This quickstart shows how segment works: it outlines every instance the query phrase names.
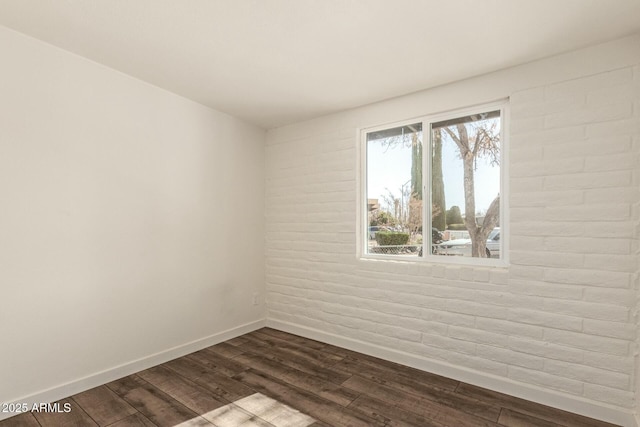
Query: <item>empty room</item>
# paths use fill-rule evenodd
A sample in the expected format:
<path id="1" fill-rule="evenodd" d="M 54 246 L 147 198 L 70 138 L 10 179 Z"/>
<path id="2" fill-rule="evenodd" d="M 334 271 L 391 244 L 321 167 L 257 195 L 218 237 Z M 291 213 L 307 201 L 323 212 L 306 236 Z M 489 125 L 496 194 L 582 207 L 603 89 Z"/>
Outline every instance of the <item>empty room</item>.
<path id="1" fill-rule="evenodd" d="M 335 426 L 640 427 L 640 2 L 636 0 L 64 0 L 0 0 L 0 426 L 280 427 Z"/>

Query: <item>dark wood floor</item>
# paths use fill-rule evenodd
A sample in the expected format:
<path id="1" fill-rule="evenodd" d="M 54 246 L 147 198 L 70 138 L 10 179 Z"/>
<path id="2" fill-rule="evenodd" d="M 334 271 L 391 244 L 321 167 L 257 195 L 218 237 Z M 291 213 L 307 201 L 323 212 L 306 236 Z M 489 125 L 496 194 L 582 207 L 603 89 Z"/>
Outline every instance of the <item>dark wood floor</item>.
<path id="1" fill-rule="evenodd" d="M 272 329 L 265 328 L 59 401 L 61 409 L 66 402 L 72 409 L 67 413 L 28 412 L 0 422 L 0 427 L 17 426 L 182 426 L 260 426 L 264 427 L 331 426 L 457 426 L 571 426 L 590 427 L 611 425 L 379 359 Z"/>

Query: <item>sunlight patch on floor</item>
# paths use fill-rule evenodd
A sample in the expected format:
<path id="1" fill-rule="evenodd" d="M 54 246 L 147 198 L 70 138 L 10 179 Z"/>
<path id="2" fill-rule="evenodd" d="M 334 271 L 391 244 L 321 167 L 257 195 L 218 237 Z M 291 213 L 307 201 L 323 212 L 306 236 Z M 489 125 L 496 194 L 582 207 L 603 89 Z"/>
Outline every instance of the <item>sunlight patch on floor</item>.
<path id="1" fill-rule="evenodd" d="M 259 393 L 254 394 L 246 397 L 202 415 L 202 417 L 212 423 L 217 427 L 248 427 L 252 426 L 259 427 L 305 427 L 315 423 L 314 419 L 290 407 Z"/>

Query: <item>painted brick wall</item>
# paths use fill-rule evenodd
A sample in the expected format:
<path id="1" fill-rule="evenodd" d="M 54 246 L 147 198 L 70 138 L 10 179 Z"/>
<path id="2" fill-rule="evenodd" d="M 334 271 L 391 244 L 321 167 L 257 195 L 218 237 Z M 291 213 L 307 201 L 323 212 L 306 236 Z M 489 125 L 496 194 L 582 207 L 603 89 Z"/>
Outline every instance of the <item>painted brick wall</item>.
<path id="1" fill-rule="evenodd" d="M 386 122 L 370 123 L 367 108 L 269 132 L 267 148 L 266 231 L 266 267 L 268 318 L 410 353 L 514 381 L 625 408 L 633 407 L 636 340 L 635 312 L 638 264 L 638 227 L 640 127 L 640 66 L 635 65 L 529 88 L 507 89 L 511 107 L 510 146 L 510 267 L 490 268 L 365 260 L 356 258 L 356 212 L 358 187 L 357 128 Z M 393 100 L 388 121 L 402 119 L 397 107 L 403 100 Z M 384 105 L 371 114 L 379 116 Z M 415 115 L 436 111 L 418 111 Z"/>
<path id="2" fill-rule="evenodd" d="M 525 307 L 509 309 L 508 320 L 541 327 L 540 336 L 530 337 L 520 347 L 516 341 L 510 349 L 540 357 L 542 363 L 536 366 L 510 366 L 507 373 L 511 378 L 564 391 L 598 401 L 629 407 L 633 398 L 633 373 L 636 332 L 635 310 L 638 263 L 637 225 L 639 193 L 638 156 L 640 145 L 639 106 L 640 68 L 636 66 L 518 92 L 511 97 L 512 112 L 511 133 L 511 266 L 509 270 L 509 289 L 525 298 Z"/>

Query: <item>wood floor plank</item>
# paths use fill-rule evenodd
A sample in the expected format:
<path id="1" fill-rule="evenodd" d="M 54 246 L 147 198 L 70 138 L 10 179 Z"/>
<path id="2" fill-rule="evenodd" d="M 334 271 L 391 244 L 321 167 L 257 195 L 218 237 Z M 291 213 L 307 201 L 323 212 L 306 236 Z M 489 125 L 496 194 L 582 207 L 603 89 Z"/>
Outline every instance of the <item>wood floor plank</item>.
<path id="1" fill-rule="evenodd" d="M 212 393 L 214 397 L 230 402 L 251 395 L 254 391 L 232 378 L 214 371 L 192 360 L 183 357 L 166 363 L 161 365 L 173 370 L 182 376 L 198 384 Z"/>
<path id="2" fill-rule="evenodd" d="M 500 407 L 493 405 L 447 390 L 441 389 L 419 378 L 411 378 L 401 375 L 397 375 L 393 370 L 388 367 L 375 366 L 359 363 L 350 358 L 346 358 L 335 366 L 381 385 L 383 385 L 433 401 L 486 419 L 495 422 L 497 421 L 500 413 Z"/>
<path id="3" fill-rule="evenodd" d="M 38 423 L 43 427 L 82 427 L 99 426 L 76 402 L 69 398 L 56 402 L 62 407 L 67 404 L 70 405 L 70 412 L 32 412 Z"/>
<path id="4" fill-rule="evenodd" d="M 237 346 L 241 345 L 247 342 L 246 338 L 244 336 L 240 336 L 226 341 L 225 342 L 232 345 Z"/>
<path id="5" fill-rule="evenodd" d="M 359 393 L 336 384 L 279 363 L 273 360 L 263 356 L 247 354 L 246 353 L 235 358 L 238 361 L 255 370 L 260 371 L 285 382 L 318 395 L 334 402 L 342 406 L 348 406 L 355 398 L 359 396 Z"/>
<path id="6" fill-rule="evenodd" d="M 349 357 L 354 358 L 370 358 L 377 361 L 382 360 L 375 357 L 371 356 L 341 347 L 336 346 L 328 343 L 325 343 L 322 349 L 322 351 L 326 353 L 331 354 L 342 359 Z"/>
<path id="7" fill-rule="evenodd" d="M 209 391 L 217 398 L 231 402 L 253 394 L 255 391 L 251 388 L 234 379 L 215 373 L 210 373 L 195 380 L 196 383 Z"/>
<path id="8" fill-rule="evenodd" d="M 562 427 L 558 424 L 550 421 L 548 421 L 508 409 L 503 409 L 499 419 L 499 425 L 507 427 L 529 427 L 533 426 L 538 427 Z"/>
<path id="9" fill-rule="evenodd" d="M 138 375 L 157 388 L 198 414 L 204 414 L 220 407 L 225 406 L 228 402 L 215 398 L 210 391 L 192 381 L 185 378 L 174 371 L 163 366 L 159 366 L 140 372 Z"/>
<path id="10" fill-rule="evenodd" d="M 40 425 L 35 418 L 32 413 L 26 412 L 1 421 L 0 422 L 0 427 L 40 427 Z"/>
<path id="11" fill-rule="evenodd" d="M 267 357 L 285 365 L 318 377 L 333 383 L 340 384 L 349 378 L 350 374 L 344 372 L 325 365 L 320 364 L 315 360 L 297 355 L 286 349 L 276 347 L 269 346 L 262 347 L 257 351 L 246 349 L 246 353 Z"/>
<path id="12" fill-rule="evenodd" d="M 246 342 L 237 346 L 237 347 L 245 352 L 250 351 L 248 352 L 259 353 L 263 351 L 263 350 L 273 346 L 253 335 L 253 334 L 248 334 L 243 337 L 246 337 Z"/>
<path id="13" fill-rule="evenodd" d="M 151 421 L 159 427 L 172 427 L 179 424 L 189 422 L 195 425 L 208 425 L 209 423 L 199 417 L 199 415 L 154 386 L 149 383 L 129 390 L 121 397 Z"/>
<path id="14" fill-rule="evenodd" d="M 384 424 L 359 412 L 341 406 L 335 403 L 311 393 L 288 384 L 261 372 L 250 369 L 233 377 L 259 392 L 330 425 L 335 426 L 367 427 L 376 426 L 383 427 Z"/>
<path id="15" fill-rule="evenodd" d="M 360 365 L 376 369 L 382 372 L 386 371 L 395 376 L 400 376 L 424 383 L 445 390 L 455 391 L 459 383 L 458 381 L 428 372 L 417 369 L 363 354 L 352 354 L 345 357 L 344 362 L 354 362 Z"/>
<path id="16" fill-rule="evenodd" d="M 460 383 L 456 392 L 494 405 L 509 409 L 544 420 L 554 422 L 563 426 L 570 427 L 616 427 L 615 425 L 583 416 L 536 403 L 494 391 L 464 383 Z"/>
<path id="17" fill-rule="evenodd" d="M 365 394 L 364 393 L 348 406 L 350 408 L 359 411 L 367 415 L 380 421 L 384 421 L 387 426 L 395 426 L 440 427 L 444 427 L 444 425 L 431 420 L 423 416 L 399 408 L 393 404 L 373 398 Z"/>
<path id="18" fill-rule="evenodd" d="M 334 353 L 325 351 L 326 345 L 319 349 L 306 346 L 306 345 L 294 342 L 293 343 L 264 333 L 259 330 L 246 335 L 247 339 L 252 339 L 259 342 L 273 347 L 284 348 L 301 357 L 307 357 L 320 363 L 325 364 L 330 366 L 336 362 L 343 359 L 343 357 Z"/>
<path id="19" fill-rule="evenodd" d="M 144 416 L 138 412 L 137 413 L 108 426 L 109 427 L 158 427 L 154 424 Z"/>
<path id="20" fill-rule="evenodd" d="M 359 376 L 355 375 L 344 383 L 345 386 L 382 401 L 389 402 L 400 408 L 445 425 L 454 425 L 460 427 L 476 427 L 480 426 L 489 427 L 496 427 L 497 423 L 467 413 L 432 401 L 424 398 L 373 382 Z"/>
<path id="21" fill-rule="evenodd" d="M 210 369 L 203 365 L 185 357 L 180 357 L 182 358 L 175 359 L 165 363 L 161 366 L 168 368 L 191 380 L 194 380 L 208 373 L 212 372 Z"/>
<path id="22" fill-rule="evenodd" d="M 202 387 L 212 394 L 215 398 L 223 401 L 232 402 L 238 399 L 251 395 L 255 392 L 243 384 L 227 376 L 211 370 L 197 362 L 184 358 L 180 358 L 161 365 L 176 372 L 180 375 L 194 382 Z"/>
<path id="23" fill-rule="evenodd" d="M 138 375 L 133 374 L 108 383 L 105 385 L 121 397 L 129 391 L 135 388 L 145 385 L 146 381 L 137 376 Z"/>
<path id="24" fill-rule="evenodd" d="M 148 369 L 141 371 L 136 374 L 139 378 L 143 379 L 145 382 L 150 383 L 157 387 L 162 383 L 170 380 L 172 375 L 177 375 L 176 371 L 169 368 L 164 365 L 159 365 Z"/>
<path id="25" fill-rule="evenodd" d="M 72 398 L 99 426 L 106 426 L 136 413 L 136 409 L 131 406 L 114 392 L 106 386 L 100 386 L 72 396 Z"/>
<path id="26" fill-rule="evenodd" d="M 240 346 L 228 344 L 227 342 L 223 342 L 206 348 L 210 351 L 220 355 L 224 357 L 232 358 L 243 353 L 243 351 Z"/>
<path id="27" fill-rule="evenodd" d="M 299 344 L 306 347 L 318 350 L 321 350 L 327 345 L 318 341 L 302 337 L 297 335 L 279 331 L 275 329 L 269 328 L 263 328 L 258 330 L 258 332 L 282 339 L 282 340 L 294 343 Z"/>
<path id="28" fill-rule="evenodd" d="M 222 356 L 207 349 L 206 349 L 184 356 L 189 360 L 203 365 L 210 370 L 221 373 L 228 376 L 232 376 L 247 369 L 247 367 L 235 361 L 234 359 Z"/>

